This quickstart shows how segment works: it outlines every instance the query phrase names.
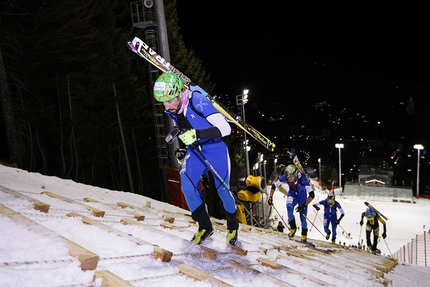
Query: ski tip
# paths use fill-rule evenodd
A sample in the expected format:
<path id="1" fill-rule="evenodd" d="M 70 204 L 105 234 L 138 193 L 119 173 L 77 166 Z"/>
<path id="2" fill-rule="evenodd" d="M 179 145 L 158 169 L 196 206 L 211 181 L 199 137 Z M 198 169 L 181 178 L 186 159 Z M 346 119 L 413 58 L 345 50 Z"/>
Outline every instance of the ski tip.
<path id="1" fill-rule="evenodd" d="M 127 46 L 131 51 L 136 52 L 137 52 L 136 48 L 135 47 L 132 42 L 133 41 L 128 41 L 127 44 Z"/>

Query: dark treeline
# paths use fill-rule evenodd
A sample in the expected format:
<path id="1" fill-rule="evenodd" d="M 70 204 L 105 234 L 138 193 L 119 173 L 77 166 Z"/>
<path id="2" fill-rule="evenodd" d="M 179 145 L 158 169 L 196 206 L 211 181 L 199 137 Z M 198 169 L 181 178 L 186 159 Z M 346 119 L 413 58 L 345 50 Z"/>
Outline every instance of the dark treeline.
<path id="1" fill-rule="evenodd" d="M 106 188 L 137 193 L 160 200 L 160 169 L 158 164 L 152 108 L 152 87 L 149 82 L 148 64 L 127 49 L 126 42 L 136 36 L 144 38 L 144 30 L 132 27 L 130 1 L 116 0 L 0 0 L 0 97 L 2 105 L 0 111 L 0 161 L 27 170 Z M 213 86 L 192 50 L 185 47 L 177 25 L 176 0 L 164 1 L 172 63 L 210 92 Z"/>

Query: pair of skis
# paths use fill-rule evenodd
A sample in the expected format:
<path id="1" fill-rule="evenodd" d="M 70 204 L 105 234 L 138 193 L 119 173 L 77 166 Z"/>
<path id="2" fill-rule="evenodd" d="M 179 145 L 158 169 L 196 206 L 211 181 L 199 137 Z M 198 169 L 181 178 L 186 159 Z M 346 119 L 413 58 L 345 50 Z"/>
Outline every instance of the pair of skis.
<path id="1" fill-rule="evenodd" d="M 193 90 L 199 90 L 205 93 L 207 98 L 211 101 L 215 108 L 231 122 L 233 123 L 270 151 L 274 151 L 276 144 L 270 140 L 253 127 L 244 121 L 238 116 L 225 107 L 219 102 L 217 101 L 215 96 L 210 96 L 200 87 L 193 82 L 185 75 L 172 65 L 155 51 L 146 43 L 137 37 L 127 43 L 128 48 L 142 58 L 146 60 L 163 72 L 171 71 L 181 78 L 185 86 Z"/>
<path id="2" fill-rule="evenodd" d="M 386 221 L 387 220 L 389 220 L 387 219 L 389 218 L 384 215 L 369 203 L 368 202 L 364 202 L 364 203 L 367 207 L 371 209 L 382 218 Z"/>

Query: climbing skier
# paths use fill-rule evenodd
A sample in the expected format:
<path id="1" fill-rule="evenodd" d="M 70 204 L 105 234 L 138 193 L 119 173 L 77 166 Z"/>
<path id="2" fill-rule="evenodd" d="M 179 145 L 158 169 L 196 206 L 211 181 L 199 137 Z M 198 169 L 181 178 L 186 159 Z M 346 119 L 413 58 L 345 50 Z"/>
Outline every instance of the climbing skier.
<path id="1" fill-rule="evenodd" d="M 337 233 L 337 226 L 345 215 L 345 213 L 340 204 L 340 203 L 335 200 L 335 194 L 330 190 L 326 199 L 320 201 L 312 205 L 316 210 L 320 210 L 319 204 L 320 205 L 324 206 L 324 220 L 323 222 L 324 230 L 326 233 L 326 239 L 328 240 L 332 234 L 332 243 L 335 244 L 336 237 Z M 337 216 L 337 211 L 338 209 L 341 215 L 338 220 Z M 328 228 L 330 224 L 332 231 Z"/>
<path id="2" fill-rule="evenodd" d="M 297 229 L 294 213 L 294 207 L 298 205 L 295 211 L 299 212 L 302 230 L 301 233 L 301 242 L 307 242 L 307 221 L 305 216 L 307 215 L 307 205 L 312 201 L 315 196 L 312 185 L 304 174 L 300 173 L 298 169 L 294 164 L 290 164 L 285 168 L 284 173 L 272 186 L 268 203 L 269 205 L 273 205 L 273 197 L 276 187 L 281 188 L 282 183 L 287 183 L 289 188 L 288 193 L 286 207 L 287 205 L 287 212 L 290 228 L 289 237 L 294 237 Z"/>
<path id="3" fill-rule="evenodd" d="M 163 104 L 165 111 L 183 132 L 178 135 L 182 149 L 176 152 L 177 158 L 181 165 L 180 169 L 181 189 L 184 195 L 193 219 L 198 222 L 199 228 L 191 240 L 199 245 L 205 239 L 213 234 L 213 227 L 206 206 L 201 197 L 200 182 L 202 175 L 209 171 L 215 174 L 214 179 L 218 194 L 222 201 L 226 214 L 228 228 L 226 239 L 227 243 L 234 245 L 237 241 L 239 224 L 236 215 L 236 206 L 234 197 L 228 187 L 230 179 L 230 160 L 227 146 L 223 139 L 231 133 L 231 127 L 224 117 L 213 105 L 209 99 L 198 90 L 192 91 L 186 87 L 181 79 L 174 72 L 165 72 L 156 79 L 154 86 L 154 98 Z"/>
<path id="4" fill-rule="evenodd" d="M 367 207 L 366 211 L 361 214 L 360 226 L 362 226 L 364 222 L 363 223 L 363 219 L 365 216 L 367 220 L 366 227 L 366 233 L 367 247 L 368 251 L 374 254 L 378 253 L 377 252 L 377 247 L 379 235 L 379 223 L 380 221 L 383 225 L 383 229 L 384 228 L 382 235 L 383 239 L 387 238 L 386 231 L 386 223 L 384 219 L 376 213 L 373 209 Z M 371 234 L 373 230 L 373 242 L 372 244 L 371 238 Z"/>

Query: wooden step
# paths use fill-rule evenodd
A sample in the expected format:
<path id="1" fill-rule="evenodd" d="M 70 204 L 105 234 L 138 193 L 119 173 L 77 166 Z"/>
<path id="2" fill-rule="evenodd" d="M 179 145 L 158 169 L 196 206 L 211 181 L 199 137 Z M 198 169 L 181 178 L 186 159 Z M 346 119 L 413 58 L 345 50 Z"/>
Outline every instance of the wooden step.
<path id="1" fill-rule="evenodd" d="M 72 217 L 81 217 L 83 222 L 87 224 L 99 227 L 109 232 L 115 233 L 117 235 L 125 238 L 139 245 L 150 245 L 154 246 L 154 258 L 162 260 L 164 262 L 170 262 L 172 257 L 173 253 L 158 246 L 147 242 L 141 239 L 111 227 L 101 223 L 97 221 L 75 212 L 67 213 L 67 216 Z"/>
<path id="2" fill-rule="evenodd" d="M 80 266 L 82 270 L 95 270 L 97 266 L 99 260 L 99 256 L 92 252 L 62 236 L 58 237 L 69 246 L 69 254 L 74 257 L 78 258 L 80 262 Z M 8 217 L 18 223 L 23 224 L 27 226 L 31 226 L 33 230 L 40 230 L 40 234 L 50 233 L 56 236 L 58 236 L 56 233 L 37 223 L 23 215 L 1 204 L 0 205 L 0 213 Z"/>
<path id="3" fill-rule="evenodd" d="M 91 211 L 94 216 L 99 217 L 104 217 L 105 213 L 105 211 L 103 211 L 94 207 L 90 206 L 85 204 L 62 196 L 48 191 L 43 191 L 45 192 L 41 192 L 41 194 L 47 195 L 51 197 L 63 200 L 69 203 L 72 203 L 83 206 L 84 207 L 88 210 Z"/>
<path id="4" fill-rule="evenodd" d="M 215 286 L 219 286 L 223 287 L 232 286 L 232 285 L 226 283 L 214 277 L 207 273 L 193 267 L 189 266 L 185 264 L 181 264 L 177 266 L 177 267 L 181 273 L 195 280 L 200 281 L 206 281 L 211 283 L 215 285 Z"/>
<path id="5" fill-rule="evenodd" d="M 18 192 L 7 188 L 3 186 L 0 186 L 0 191 L 10 194 L 18 198 L 20 198 L 28 201 L 33 203 L 34 205 L 34 209 L 39 211 L 47 213 L 49 211 L 50 205 L 41 201 L 35 199 L 28 196 L 22 194 Z"/>

